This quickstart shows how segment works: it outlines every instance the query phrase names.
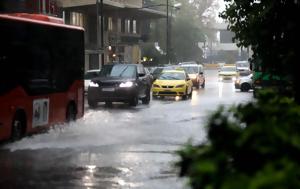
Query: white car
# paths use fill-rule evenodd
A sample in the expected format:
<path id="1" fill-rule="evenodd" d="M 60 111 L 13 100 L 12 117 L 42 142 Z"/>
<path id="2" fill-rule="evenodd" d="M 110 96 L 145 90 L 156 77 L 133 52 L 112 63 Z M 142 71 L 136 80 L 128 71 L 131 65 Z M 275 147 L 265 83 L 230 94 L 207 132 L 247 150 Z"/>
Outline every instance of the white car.
<path id="1" fill-rule="evenodd" d="M 252 80 L 253 74 L 251 73 L 247 75 L 240 75 L 235 82 L 235 89 L 239 89 L 243 92 L 247 92 L 251 89 L 253 88 L 253 83 L 252 85 L 253 81 Z"/>
<path id="2" fill-rule="evenodd" d="M 236 63 L 236 67 L 237 71 L 241 72 L 242 71 L 249 71 L 250 69 L 250 65 L 248 61 L 246 60 L 244 61 L 237 61 Z"/>
<path id="3" fill-rule="evenodd" d="M 94 70 L 89 70 L 85 73 L 84 78 L 84 84 L 85 92 L 87 92 L 89 84 L 91 80 L 92 79 L 98 77 L 100 70 L 101 69 L 92 69 Z"/>
<path id="4" fill-rule="evenodd" d="M 237 76 L 238 76 L 238 74 L 237 70 L 235 66 L 223 66 L 219 71 L 218 78 L 219 76 L 219 81 L 227 80 L 231 80 L 235 81 Z"/>

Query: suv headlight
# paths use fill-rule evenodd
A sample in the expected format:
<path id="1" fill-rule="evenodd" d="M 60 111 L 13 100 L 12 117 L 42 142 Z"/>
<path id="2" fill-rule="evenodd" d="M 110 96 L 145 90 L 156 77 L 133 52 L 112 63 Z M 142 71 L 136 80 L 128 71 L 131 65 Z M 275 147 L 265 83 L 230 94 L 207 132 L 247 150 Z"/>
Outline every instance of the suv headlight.
<path id="1" fill-rule="evenodd" d="M 156 84 L 153 84 L 153 88 L 160 88 L 160 86 Z"/>
<path id="2" fill-rule="evenodd" d="M 90 81 L 89 86 L 90 87 L 99 87 L 99 84 L 92 81 Z"/>
<path id="3" fill-rule="evenodd" d="M 133 86 L 133 82 L 129 81 L 122 83 L 119 85 L 119 87 L 124 88 L 128 88 Z"/>

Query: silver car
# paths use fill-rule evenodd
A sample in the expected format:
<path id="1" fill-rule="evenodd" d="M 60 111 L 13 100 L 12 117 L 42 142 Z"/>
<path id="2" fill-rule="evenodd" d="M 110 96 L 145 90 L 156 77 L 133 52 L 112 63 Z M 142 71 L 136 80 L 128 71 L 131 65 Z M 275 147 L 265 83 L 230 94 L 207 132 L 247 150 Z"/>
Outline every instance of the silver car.
<path id="1" fill-rule="evenodd" d="M 235 84 L 235 89 L 239 89 L 243 92 L 247 92 L 251 89 L 253 89 L 253 83 L 252 78 L 253 74 L 252 73 L 248 75 L 241 75 L 236 79 Z"/>

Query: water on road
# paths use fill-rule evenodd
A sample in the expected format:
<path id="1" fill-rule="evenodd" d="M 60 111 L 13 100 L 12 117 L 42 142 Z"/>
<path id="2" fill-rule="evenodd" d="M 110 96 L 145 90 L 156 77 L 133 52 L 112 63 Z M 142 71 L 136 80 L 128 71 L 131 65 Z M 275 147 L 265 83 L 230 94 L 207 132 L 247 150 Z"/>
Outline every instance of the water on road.
<path id="1" fill-rule="evenodd" d="M 228 106 L 233 104 L 242 103 L 252 100 L 252 94 L 236 91 L 232 82 L 218 82 L 217 70 L 206 70 L 206 89 L 194 90 L 192 99 L 185 100 L 170 98 L 152 100 L 149 105 L 141 105 L 141 103 L 136 107 L 130 107 L 125 104 L 115 104 L 111 107 L 106 107 L 102 103 L 95 109 L 90 109 L 86 106 L 85 116 L 74 123 L 56 126 L 47 132 L 27 137 L 18 142 L 1 146 L 0 151 L 0 188 L 131 188 L 162 188 L 171 189 L 188 188 L 185 180 L 178 178 L 173 163 L 179 158 L 173 153 L 190 139 L 195 143 L 205 142 L 205 125 L 208 115 L 220 105 Z"/>

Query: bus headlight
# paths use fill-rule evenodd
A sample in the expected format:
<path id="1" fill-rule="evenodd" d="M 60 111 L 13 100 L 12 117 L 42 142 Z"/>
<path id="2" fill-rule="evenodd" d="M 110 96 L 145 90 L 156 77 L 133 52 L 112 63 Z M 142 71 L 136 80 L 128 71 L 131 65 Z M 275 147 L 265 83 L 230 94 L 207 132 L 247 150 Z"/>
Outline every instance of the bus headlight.
<path id="1" fill-rule="evenodd" d="M 89 87 L 99 87 L 99 84 L 92 81 L 89 83 Z"/>
<path id="2" fill-rule="evenodd" d="M 122 83 L 119 85 L 119 87 L 124 88 L 128 88 L 133 86 L 133 82 L 129 81 Z"/>

